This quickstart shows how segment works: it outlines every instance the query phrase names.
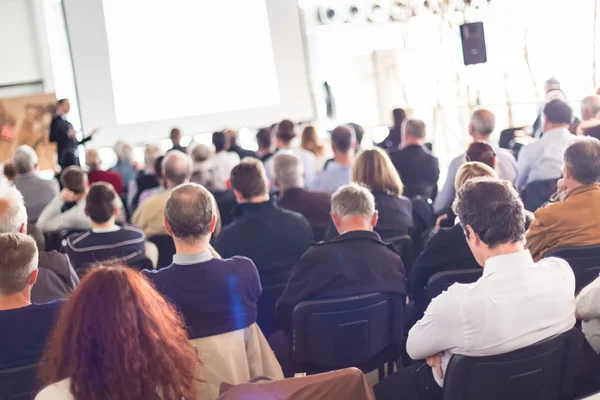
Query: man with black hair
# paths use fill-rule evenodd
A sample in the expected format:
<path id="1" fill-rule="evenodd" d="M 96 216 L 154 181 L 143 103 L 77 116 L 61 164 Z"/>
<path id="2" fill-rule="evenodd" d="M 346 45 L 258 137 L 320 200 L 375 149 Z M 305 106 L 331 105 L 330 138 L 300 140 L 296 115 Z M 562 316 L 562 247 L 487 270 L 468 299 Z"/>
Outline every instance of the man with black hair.
<path id="1" fill-rule="evenodd" d="M 215 154 L 210 158 L 210 162 L 213 173 L 213 191 L 221 191 L 226 190 L 226 183 L 229 178 L 231 172 L 234 167 L 239 164 L 240 158 L 237 153 L 228 151 L 230 147 L 230 136 L 222 131 L 213 132 L 212 140 L 215 150 Z"/>
<path id="2" fill-rule="evenodd" d="M 340 187 L 351 182 L 352 176 L 352 165 L 354 161 L 354 151 L 356 140 L 355 135 L 353 130 L 345 126 L 338 126 L 331 132 L 331 144 L 334 156 L 333 161 L 328 163 L 324 171 L 319 174 L 309 185 L 309 188 L 314 191 L 323 191 L 329 193 L 333 193 Z"/>

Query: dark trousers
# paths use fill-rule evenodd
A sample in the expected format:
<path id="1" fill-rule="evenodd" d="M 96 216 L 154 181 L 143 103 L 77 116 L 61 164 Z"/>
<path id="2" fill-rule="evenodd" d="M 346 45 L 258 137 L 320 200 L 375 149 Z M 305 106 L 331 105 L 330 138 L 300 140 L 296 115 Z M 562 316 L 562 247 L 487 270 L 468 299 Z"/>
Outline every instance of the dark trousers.
<path id="1" fill-rule="evenodd" d="M 377 400 L 442 400 L 443 396 L 443 390 L 434 379 L 431 368 L 425 363 L 420 365 L 404 368 L 393 374 L 383 381 L 374 386 L 375 395 Z"/>

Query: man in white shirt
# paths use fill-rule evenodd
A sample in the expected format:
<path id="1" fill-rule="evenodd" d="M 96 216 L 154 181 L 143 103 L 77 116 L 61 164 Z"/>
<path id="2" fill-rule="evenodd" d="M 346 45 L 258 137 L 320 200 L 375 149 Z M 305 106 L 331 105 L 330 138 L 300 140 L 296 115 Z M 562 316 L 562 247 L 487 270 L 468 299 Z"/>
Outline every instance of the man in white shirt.
<path id="1" fill-rule="evenodd" d="M 499 147 L 498 144 L 491 141 L 490 137 L 495 128 L 495 115 L 490 111 L 482 109 L 476 111 L 472 114 L 469 126 L 469 135 L 477 142 L 482 142 L 490 144 L 496 153 L 497 163 L 497 173 L 500 179 L 508 180 L 514 185 L 516 182 L 518 173 L 517 168 L 517 162 L 514 156 L 506 150 Z M 465 162 L 470 161 L 466 159 L 466 153 L 464 153 L 452 160 L 448 168 L 448 174 L 444 186 L 436 198 L 434 205 L 434 211 L 437 215 L 445 213 L 451 205 L 456 193 L 454 184 L 456 175 L 458 170 Z"/>
<path id="2" fill-rule="evenodd" d="M 354 152 L 356 141 L 354 132 L 346 126 L 338 126 L 331 132 L 331 142 L 334 158 L 321 173 L 316 176 L 309 186 L 312 191 L 321 191 L 329 193 L 333 193 L 342 186 L 348 184 L 352 181 L 352 165 L 354 161 Z"/>
<path id="3" fill-rule="evenodd" d="M 568 129 L 573 119 L 573 112 L 570 106 L 565 102 L 559 99 L 556 99 L 549 102 L 544 106 L 543 113 L 543 135 L 541 139 L 524 147 L 519 153 L 518 162 L 518 167 L 519 175 L 517 181 L 517 187 L 520 191 L 529 183 L 537 181 L 542 181 L 561 178 L 562 173 L 563 155 L 565 150 L 575 137 L 570 132 Z"/>
<path id="4" fill-rule="evenodd" d="M 477 262 L 484 267 L 483 277 L 473 284 L 455 284 L 432 301 L 421 320 L 409 332 L 406 351 L 415 360 L 426 359 L 430 368 L 419 366 L 403 369 L 375 387 L 377 400 L 398 397 L 399 393 L 411 399 L 443 399 L 443 380 L 449 362 L 453 354 L 478 357 L 502 354 L 526 347 L 569 330 L 575 325 L 575 306 L 574 302 L 575 280 L 572 270 L 564 260 L 554 258 L 544 259 L 536 264 L 524 246 L 525 221 L 523 204 L 515 190 L 509 182 L 486 178 L 477 178 L 466 183 L 458 192 L 453 208 L 465 232 L 467 242 Z"/>
<path id="5" fill-rule="evenodd" d="M 213 132 L 212 141 L 215 148 L 215 154 L 209 158 L 208 162 L 212 168 L 214 181 L 213 186 L 213 191 L 223 191 L 227 189 L 227 183 L 232 169 L 240 163 L 240 158 L 237 153 L 231 152 L 228 151 L 230 146 L 230 137 L 226 133 L 221 131 L 222 132 Z"/>

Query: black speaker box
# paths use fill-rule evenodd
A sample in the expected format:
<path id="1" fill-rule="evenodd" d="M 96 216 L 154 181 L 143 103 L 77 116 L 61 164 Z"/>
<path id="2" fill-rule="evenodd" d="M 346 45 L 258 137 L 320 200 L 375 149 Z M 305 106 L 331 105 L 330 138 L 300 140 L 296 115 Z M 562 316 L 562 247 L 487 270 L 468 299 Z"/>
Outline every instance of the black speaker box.
<path id="1" fill-rule="evenodd" d="M 482 22 L 476 22 L 461 25 L 460 28 L 462 44 L 464 63 L 466 65 L 478 64 L 487 62 L 487 55 L 484 31 L 484 27 Z"/>

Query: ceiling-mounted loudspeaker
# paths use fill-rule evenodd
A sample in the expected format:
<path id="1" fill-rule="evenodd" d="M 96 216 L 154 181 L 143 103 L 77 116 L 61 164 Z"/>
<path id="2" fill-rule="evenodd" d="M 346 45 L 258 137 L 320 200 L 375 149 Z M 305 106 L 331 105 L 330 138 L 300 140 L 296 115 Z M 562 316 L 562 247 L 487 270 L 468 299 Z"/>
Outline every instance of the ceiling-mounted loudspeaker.
<path id="1" fill-rule="evenodd" d="M 375 1 L 371 3 L 369 15 L 369 20 L 374 23 L 384 23 L 390 21 L 391 11 L 391 3 L 388 1 Z"/>
<path id="2" fill-rule="evenodd" d="M 392 2 L 391 9 L 391 16 L 393 20 L 401 22 L 407 22 L 413 15 L 413 11 L 411 6 L 410 6 L 408 1 L 404 0 L 396 0 Z"/>
<path id="3" fill-rule="evenodd" d="M 367 14 L 366 10 L 367 8 L 364 3 L 355 2 L 357 3 L 350 3 L 347 8 L 347 17 L 346 21 L 349 23 L 359 22 L 366 21 Z"/>
<path id="4" fill-rule="evenodd" d="M 318 8 L 318 17 L 320 22 L 324 25 L 338 24 L 342 24 L 345 22 L 346 18 L 344 7 L 338 6 L 322 6 Z"/>

